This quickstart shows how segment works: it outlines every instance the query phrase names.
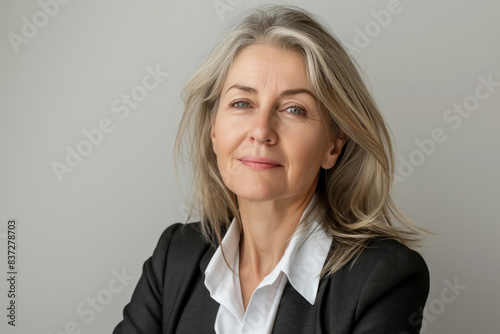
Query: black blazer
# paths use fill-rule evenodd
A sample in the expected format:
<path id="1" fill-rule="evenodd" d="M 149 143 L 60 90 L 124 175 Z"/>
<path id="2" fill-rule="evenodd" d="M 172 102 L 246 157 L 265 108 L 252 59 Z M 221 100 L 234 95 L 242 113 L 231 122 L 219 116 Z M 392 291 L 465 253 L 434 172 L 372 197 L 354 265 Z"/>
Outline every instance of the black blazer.
<path id="1" fill-rule="evenodd" d="M 347 265 L 330 277 L 321 279 L 315 305 L 310 305 L 288 282 L 285 287 L 276 316 L 272 333 L 288 334 L 295 333 L 313 334 L 317 333 L 396 334 L 419 333 L 423 309 L 429 290 L 429 272 L 424 260 L 419 254 L 394 240 L 378 240 L 371 243 L 352 265 Z M 182 224 L 178 223 L 167 228 L 161 236 L 152 256 L 144 263 L 143 271 L 130 302 L 123 310 L 124 319 L 114 329 L 113 334 L 182 334 L 215 333 L 214 326 L 219 304 L 211 298 L 204 284 L 204 272 L 215 250 L 204 241 L 199 230 L 199 223 Z"/>

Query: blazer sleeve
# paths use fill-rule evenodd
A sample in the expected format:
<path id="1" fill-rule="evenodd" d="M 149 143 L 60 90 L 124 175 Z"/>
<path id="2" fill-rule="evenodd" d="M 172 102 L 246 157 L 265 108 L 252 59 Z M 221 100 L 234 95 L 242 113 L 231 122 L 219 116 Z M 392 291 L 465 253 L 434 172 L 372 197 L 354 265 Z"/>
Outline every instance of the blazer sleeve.
<path id="1" fill-rule="evenodd" d="M 173 236 L 176 231 L 182 224 L 177 223 L 170 226 L 163 232 L 151 257 L 146 260 L 143 266 L 142 274 L 134 291 L 130 301 L 125 307 L 123 311 L 123 319 L 114 329 L 113 334 L 161 334 L 162 330 L 162 306 L 164 279 L 165 275 L 167 254 Z"/>
<path id="2" fill-rule="evenodd" d="M 397 242 L 391 242 L 388 247 L 383 247 L 385 256 L 375 250 L 371 256 L 371 262 L 375 263 L 362 288 L 356 312 L 355 334 L 402 334 L 419 333 L 422 321 L 423 310 L 429 291 L 429 271 L 423 258 L 416 252 L 406 247 L 396 246 Z"/>

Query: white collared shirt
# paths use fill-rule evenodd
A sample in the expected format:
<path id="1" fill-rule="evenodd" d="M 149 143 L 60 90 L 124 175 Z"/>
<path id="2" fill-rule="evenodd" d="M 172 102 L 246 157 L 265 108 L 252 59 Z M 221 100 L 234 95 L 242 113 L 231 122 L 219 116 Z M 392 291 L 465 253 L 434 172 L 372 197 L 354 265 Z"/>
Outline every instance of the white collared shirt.
<path id="1" fill-rule="evenodd" d="M 228 264 L 233 268 L 234 274 L 223 259 L 220 245 L 213 256 L 205 272 L 205 285 L 209 291 L 212 298 L 220 304 L 215 323 L 215 333 L 220 334 L 263 334 L 271 333 L 278 308 L 285 285 L 289 280 L 294 289 L 298 292 L 313 306 L 315 301 L 320 278 L 320 274 L 327 256 L 332 240 L 318 223 L 314 222 L 309 229 L 295 234 L 291 240 L 283 256 L 272 272 L 262 280 L 251 296 L 246 312 L 243 305 L 239 275 L 239 252 L 240 230 L 234 219 L 222 241 L 222 245 Z M 304 238 L 308 239 L 302 245 Z"/>

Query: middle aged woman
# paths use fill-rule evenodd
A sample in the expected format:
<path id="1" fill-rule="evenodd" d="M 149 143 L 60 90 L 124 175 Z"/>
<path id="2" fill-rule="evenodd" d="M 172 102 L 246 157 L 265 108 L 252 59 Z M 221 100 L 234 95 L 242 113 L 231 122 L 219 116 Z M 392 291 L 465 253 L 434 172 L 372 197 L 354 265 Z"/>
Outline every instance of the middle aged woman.
<path id="1" fill-rule="evenodd" d="M 178 136 L 178 150 L 182 149 L 182 139 L 187 135 L 190 144 L 196 201 L 202 216 L 201 223 L 175 224 L 165 230 L 152 257 L 145 263 L 143 275 L 115 333 L 295 333 L 418 333 L 429 286 L 429 274 L 422 257 L 408 247 L 418 238 L 414 228 L 396 209 L 390 196 L 393 167 L 391 143 L 384 121 L 347 53 L 331 34 L 308 13 L 295 7 L 269 6 L 254 11 L 219 44 L 186 86 L 186 107 Z M 396 228 L 391 221 L 391 214 L 408 228 Z"/>

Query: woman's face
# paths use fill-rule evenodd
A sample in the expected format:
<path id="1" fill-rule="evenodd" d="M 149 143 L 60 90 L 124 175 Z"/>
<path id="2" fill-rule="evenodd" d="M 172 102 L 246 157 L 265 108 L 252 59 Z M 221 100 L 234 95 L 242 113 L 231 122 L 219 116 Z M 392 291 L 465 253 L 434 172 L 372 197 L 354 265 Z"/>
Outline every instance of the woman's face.
<path id="1" fill-rule="evenodd" d="M 229 71 L 221 93 L 218 110 L 211 131 L 211 137 L 214 151 L 217 156 L 218 168 L 227 187 L 241 199 L 260 201 L 287 199 L 298 199 L 313 193 L 318 179 L 320 167 L 328 169 L 334 165 L 344 143 L 343 140 L 327 137 L 327 128 L 320 116 L 317 103 L 307 79 L 305 63 L 299 53 L 268 45 L 256 44 L 244 48 L 235 59 Z"/>

